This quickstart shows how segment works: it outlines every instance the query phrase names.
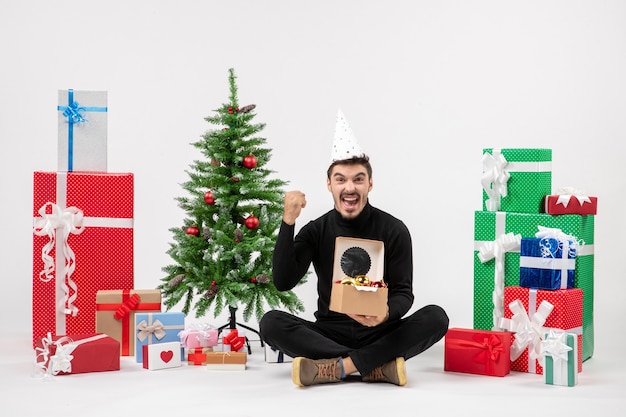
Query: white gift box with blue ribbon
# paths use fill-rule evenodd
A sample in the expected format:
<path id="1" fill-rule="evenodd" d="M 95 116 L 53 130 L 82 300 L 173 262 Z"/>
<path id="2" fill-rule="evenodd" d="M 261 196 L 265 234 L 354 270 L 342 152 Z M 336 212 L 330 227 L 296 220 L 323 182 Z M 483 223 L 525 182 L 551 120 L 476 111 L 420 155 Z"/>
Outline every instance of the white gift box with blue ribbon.
<path id="1" fill-rule="evenodd" d="M 81 91 L 69 89 L 69 90 L 58 90 L 58 172 L 84 171 L 99 172 L 107 172 L 107 91 Z"/>

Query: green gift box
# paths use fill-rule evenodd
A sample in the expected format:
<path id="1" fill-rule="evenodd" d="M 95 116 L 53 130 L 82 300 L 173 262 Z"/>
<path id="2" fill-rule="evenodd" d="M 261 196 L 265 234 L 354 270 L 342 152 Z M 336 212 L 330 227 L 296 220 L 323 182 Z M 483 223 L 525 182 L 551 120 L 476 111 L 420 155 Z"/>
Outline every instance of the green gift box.
<path id="1" fill-rule="evenodd" d="M 538 231 L 538 226 L 558 229 L 577 238 L 579 243 L 575 266 L 574 287 L 583 289 L 583 361 L 589 359 L 593 354 L 594 344 L 593 307 L 594 257 L 594 215 L 560 215 L 479 211 L 475 211 L 474 238 L 474 329 L 491 330 L 498 327 L 498 319 L 503 313 L 503 287 L 508 286 L 518 286 L 520 279 L 520 258 L 519 247 L 511 249 L 515 245 L 511 244 L 508 250 L 506 244 L 498 246 L 496 242 L 513 242 L 514 235 L 524 238 L 533 238 Z M 485 254 L 491 251 L 498 254 L 499 260 L 495 257 L 485 260 Z M 500 249 L 494 250 L 497 245 Z"/>
<path id="2" fill-rule="evenodd" d="M 577 334 L 555 331 L 543 333 L 542 352 L 544 356 L 544 380 L 546 384 L 568 386 L 575 386 L 578 382 L 577 356 L 578 350 Z"/>
<path id="3" fill-rule="evenodd" d="M 485 148 L 483 152 L 483 174 L 481 180 L 483 191 L 483 210 L 528 213 L 542 213 L 544 198 L 552 193 L 552 170 L 551 166 L 552 154 L 551 149 L 515 148 Z"/>

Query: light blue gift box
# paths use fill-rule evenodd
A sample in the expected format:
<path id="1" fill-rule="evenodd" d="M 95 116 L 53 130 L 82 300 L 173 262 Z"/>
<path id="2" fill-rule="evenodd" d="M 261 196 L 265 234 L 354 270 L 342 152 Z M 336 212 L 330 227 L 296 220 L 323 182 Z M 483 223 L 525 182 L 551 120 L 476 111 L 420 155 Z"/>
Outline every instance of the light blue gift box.
<path id="1" fill-rule="evenodd" d="M 185 328 L 185 314 L 181 312 L 161 312 L 157 313 L 135 313 L 135 355 L 137 363 L 143 363 L 143 345 L 156 344 L 168 342 L 177 342 L 180 344 L 179 332 Z M 180 354 L 181 360 L 185 360 L 184 349 L 181 345 Z"/>

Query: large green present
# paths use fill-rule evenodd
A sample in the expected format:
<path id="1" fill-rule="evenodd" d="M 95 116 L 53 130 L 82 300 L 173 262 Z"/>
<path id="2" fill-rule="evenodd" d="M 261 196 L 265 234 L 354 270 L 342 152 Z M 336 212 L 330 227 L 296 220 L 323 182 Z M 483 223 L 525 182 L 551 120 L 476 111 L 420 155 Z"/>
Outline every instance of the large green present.
<path id="1" fill-rule="evenodd" d="M 499 326 L 498 320 L 503 314 L 503 292 L 505 286 L 518 286 L 520 277 L 520 259 L 519 246 L 515 249 L 515 242 L 518 237 L 533 238 L 538 231 L 538 226 L 560 229 L 562 232 L 577 238 L 579 245 L 576 258 L 574 287 L 583 289 L 583 360 L 587 360 L 593 355 L 594 341 L 593 310 L 594 254 L 594 215 L 560 215 L 479 211 L 475 211 L 474 238 L 474 329 L 491 330 Z"/>
<path id="2" fill-rule="evenodd" d="M 515 148 L 485 148 L 483 152 L 482 162 L 483 166 L 483 172 L 481 182 L 483 189 L 483 210 L 528 213 L 544 213 L 543 204 L 545 196 L 552 194 L 552 153 L 551 149 Z"/>

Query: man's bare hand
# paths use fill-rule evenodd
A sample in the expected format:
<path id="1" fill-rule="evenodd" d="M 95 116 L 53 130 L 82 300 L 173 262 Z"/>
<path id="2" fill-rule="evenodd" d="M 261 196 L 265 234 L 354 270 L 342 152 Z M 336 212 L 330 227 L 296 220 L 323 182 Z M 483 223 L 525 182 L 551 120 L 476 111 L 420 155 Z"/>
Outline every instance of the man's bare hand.
<path id="1" fill-rule="evenodd" d="M 302 209 L 306 206 L 306 201 L 305 194 L 300 191 L 290 191 L 285 194 L 284 199 L 284 206 L 283 221 L 289 225 L 293 225 L 300 214 Z"/>
<path id="2" fill-rule="evenodd" d="M 347 314 L 348 316 L 362 325 L 366 327 L 374 327 L 379 325 L 387 321 L 389 315 L 388 310 L 385 316 L 371 316 L 363 315 Z"/>

